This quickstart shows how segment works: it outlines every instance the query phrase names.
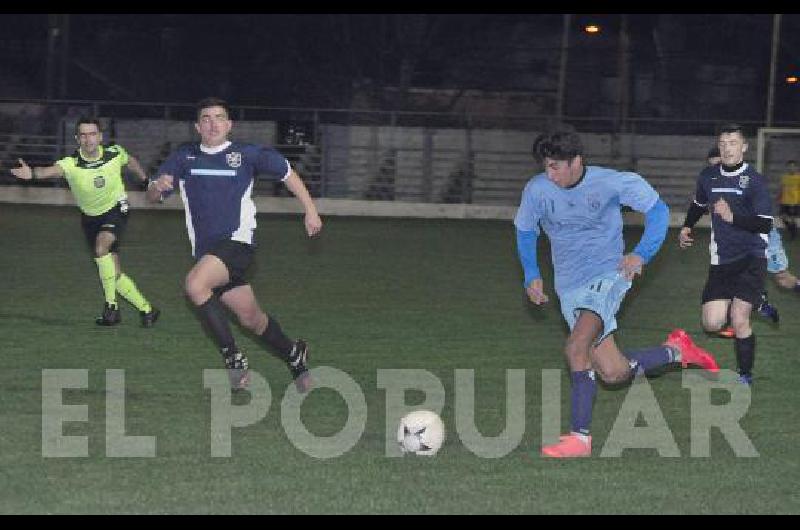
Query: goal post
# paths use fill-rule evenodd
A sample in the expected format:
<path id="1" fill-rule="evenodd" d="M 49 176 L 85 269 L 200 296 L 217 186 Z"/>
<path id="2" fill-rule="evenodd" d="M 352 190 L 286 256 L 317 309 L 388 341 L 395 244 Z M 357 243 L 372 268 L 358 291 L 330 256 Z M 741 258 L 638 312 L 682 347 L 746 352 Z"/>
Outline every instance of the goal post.
<path id="1" fill-rule="evenodd" d="M 800 128 L 784 128 L 762 127 L 757 130 L 756 170 L 762 174 L 769 173 L 768 169 L 774 169 L 775 164 L 781 164 L 780 173 L 783 169 L 783 164 L 789 160 L 800 160 Z"/>

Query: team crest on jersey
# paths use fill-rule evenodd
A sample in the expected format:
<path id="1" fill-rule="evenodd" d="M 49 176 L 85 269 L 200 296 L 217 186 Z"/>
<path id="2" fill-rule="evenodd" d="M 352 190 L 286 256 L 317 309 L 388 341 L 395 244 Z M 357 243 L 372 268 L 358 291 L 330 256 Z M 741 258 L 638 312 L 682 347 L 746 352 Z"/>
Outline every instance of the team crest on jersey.
<path id="1" fill-rule="evenodd" d="M 231 152 L 226 155 L 226 160 L 228 165 L 233 168 L 237 168 L 241 166 L 242 160 L 242 156 L 241 152 Z"/>
<path id="2" fill-rule="evenodd" d="M 105 180 L 103 176 L 99 175 L 94 178 L 93 183 L 95 188 L 103 188 L 105 185 Z"/>
<path id="3" fill-rule="evenodd" d="M 749 184 L 750 177 L 748 175 L 744 174 L 739 177 L 739 187 L 744 189 L 745 187 L 746 189 Z"/>
<path id="4" fill-rule="evenodd" d="M 597 194 L 592 193 L 587 196 L 587 203 L 591 210 L 596 211 L 601 207 L 601 203 L 600 196 Z"/>

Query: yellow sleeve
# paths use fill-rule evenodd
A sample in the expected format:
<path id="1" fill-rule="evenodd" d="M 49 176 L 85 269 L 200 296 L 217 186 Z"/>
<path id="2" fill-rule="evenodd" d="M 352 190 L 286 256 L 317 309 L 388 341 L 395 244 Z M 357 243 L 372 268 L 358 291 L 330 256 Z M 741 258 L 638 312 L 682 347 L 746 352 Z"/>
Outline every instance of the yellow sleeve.
<path id="1" fill-rule="evenodd" d="M 75 166 L 74 157 L 65 157 L 55 162 L 55 165 L 58 165 L 63 171 L 66 178 L 69 178 L 70 172 Z"/>
<path id="2" fill-rule="evenodd" d="M 126 150 L 121 146 L 117 144 L 114 144 L 108 147 L 109 150 L 118 152 L 120 156 L 120 165 L 126 165 L 128 162 L 129 156 Z"/>

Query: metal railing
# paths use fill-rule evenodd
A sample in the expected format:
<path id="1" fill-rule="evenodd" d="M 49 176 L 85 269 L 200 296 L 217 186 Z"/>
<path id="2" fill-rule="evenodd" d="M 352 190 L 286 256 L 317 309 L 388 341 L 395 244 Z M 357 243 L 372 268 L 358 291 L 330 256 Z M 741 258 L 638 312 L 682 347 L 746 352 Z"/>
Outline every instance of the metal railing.
<path id="1" fill-rule="evenodd" d="M 493 148 L 482 143 L 487 131 L 522 136 L 539 130 L 548 124 L 552 117 L 467 115 L 435 113 L 361 111 L 349 109 L 299 109 L 234 106 L 234 119 L 262 121 L 276 128 L 274 146 L 285 155 L 303 177 L 312 195 L 318 197 L 439 203 L 515 205 L 528 177 L 537 170 L 528 149 Z M 15 183 L 8 170 L 20 157 L 35 165 L 49 165 L 75 148 L 70 124 L 82 113 L 100 116 L 107 121 L 107 139 L 115 139 L 115 123 L 150 118 L 166 127 L 175 120 L 189 124 L 194 118 L 194 108 L 190 104 L 77 101 L 0 100 L 0 113 L 11 104 L 25 110 L 27 130 L 34 129 L 35 133 L 12 132 L 0 134 L 0 183 Z M 702 145 L 712 144 L 715 122 L 663 121 L 632 118 L 629 122 L 632 132 L 625 135 L 608 134 L 616 120 L 593 118 L 574 122 L 580 131 L 599 130 L 610 145 L 601 153 L 587 149 L 587 159 L 594 163 L 638 172 L 646 176 L 670 205 L 683 207 L 691 193 L 705 150 L 659 154 L 650 147 L 649 154 L 637 152 L 647 143 L 648 133 L 667 135 L 668 125 L 681 128 L 681 138 L 698 129 Z M 154 152 L 144 157 L 132 149 L 151 173 L 178 142 L 168 139 L 150 146 Z M 282 185 L 260 181 L 255 185 L 258 193 L 277 196 L 289 194 Z M 396 137 L 415 138 L 411 145 L 378 139 L 379 131 L 388 131 Z M 331 135 L 348 135 L 358 128 L 361 140 L 344 142 L 332 141 Z M 124 145 L 155 141 L 145 136 L 116 138 Z M 39 186 L 64 186 L 63 182 L 57 180 L 34 183 Z M 449 143 L 439 141 L 443 131 L 449 131 Z M 49 134 L 38 132 L 49 128 L 56 131 Z M 38 112 L 25 105 L 40 105 Z M 624 148 L 620 145 L 625 138 L 630 145 Z M 372 140 L 365 140 L 365 134 L 370 131 Z M 56 125 L 48 124 L 47 119 L 56 120 Z"/>
<path id="2" fill-rule="evenodd" d="M 271 121 L 302 124 L 308 128 L 307 140 L 316 144 L 320 124 L 476 128 L 524 130 L 540 130 L 556 122 L 554 114 L 531 115 L 509 114 L 433 112 L 394 110 L 271 107 L 251 105 L 231 105 L 233 119 L 243 121 Z M 116 119 L 132 119 L 195 120 L 195 108 L 193 103 L 168 102 L 122 102 L 118 101 L 0 98 L 0 116 L 6 115 L 6 119 L 0 119 L 0 132 L 14 132 L 14 127 L 27 118 L 16 115 L 24 108 L 30 114 L 33 108 L 43 128 L 51 128 L 50 133 L 54 134 L 63 117 L 85 115 L 107 117 L 112 123 Z M 720 122 L 736 121 L 754 132 L 765 123 L 761 120 L 737 120 L 735 116 L 726 116 L 719 119 L 679 119 L 649 116 L 629 116 L 622 120 L 617 116 L 597 117 L 570 116 L 566 114 L 561 121 L 572 124 L 581 132 L 649 134 L 713 134 Z M 774 120 L 772 127 L 800 127 L 800 122 Z"/>

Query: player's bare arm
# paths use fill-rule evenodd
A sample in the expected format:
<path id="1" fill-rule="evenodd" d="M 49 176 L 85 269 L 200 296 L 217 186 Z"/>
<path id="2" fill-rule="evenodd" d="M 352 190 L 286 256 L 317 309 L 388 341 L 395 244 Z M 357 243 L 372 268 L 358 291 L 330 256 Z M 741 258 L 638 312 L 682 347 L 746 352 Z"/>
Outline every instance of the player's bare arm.
<path id="1" fill-rule="evenodd" d="M 150 182 L 147 189 L 146 196 L 149 202 L 162 202 L 162 194 L 172 190 L 174 185 L 174 177 L 171 175 L 165 174 L 160 176 L 155 180 Z"/>
<path id="2" fill-rule="evenodd" d="M 620 262 L 619 267 L 620 270 L 624 276 L 628 281 L 632 281 L 636 275 L 642 275 L 644 261 L 642 257 L 635 253 L 631 253 L 624 256 Z"/>
<path id="3" fill-rule="evenodd" d="M 290 175 L 285 181 L 286 186 L 302 204 L 305 210 L 305 215 L 304 222 L 307 233 L 310 237 L 317 235 L 322 229 L 322 221 L 318 213 L 315 205 L 305 185 L 302 180 L 293 169 L 290 169 Z"/>
<path id="4" fill-rule="evenodd" d="M 714 203 L 713 208 L 713 213 L 719 215 L 725 222 L 729 223 L 733 223 L 733 214 L 728 203 L 723 199 L 719 199 Z"/>
<path id="5" fill-rule="evenodd" d="M 680 248 L 685 249 L 693 245 L 694 240 L 692 237 L 692 229 L 685 226 L 680 229 L 679 235 L 679 244 Z"/>
<path id="6" fill-rule="evenodd" d="M 141 182 L 146 182 L 148 179 L 147 175 L 144 170 L 137 158 L 133 156 L 129 155 L 127 167 L 134 173 Z"/>
<path id="7" fill-rule="evenodd" d="M 548 302 L 549 298 L 544 292 L 543 279 L 533 279 L 526 289 L 526 292 L 531 302 L 537 305 L 541 305 Z"/>
<path id="8" fill-rule="evenodd" d="M 43 167 L 34 167 L 27 165 L 23 159 L 18 158 L 19 167 L 11 168 L 10 171 L 15 177 L 21 180 L 43 179 L 64 177 L 63 169 L 58 165 L 47 166 Z"/>

